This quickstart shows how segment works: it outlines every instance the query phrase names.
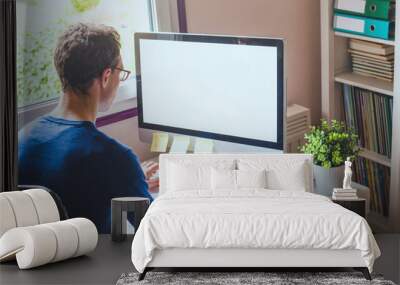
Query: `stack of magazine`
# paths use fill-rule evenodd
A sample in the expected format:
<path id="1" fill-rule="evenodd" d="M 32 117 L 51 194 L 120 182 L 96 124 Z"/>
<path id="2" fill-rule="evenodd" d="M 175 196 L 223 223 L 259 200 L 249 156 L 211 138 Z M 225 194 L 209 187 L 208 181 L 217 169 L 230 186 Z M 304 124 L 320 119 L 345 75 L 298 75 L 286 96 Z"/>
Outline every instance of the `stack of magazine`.
<path id="1" fill-rule="evenodd" d="M 392 127 L 393 109 L 393 97 L 388 96 L 348 85 L 343 86 L 344 94 L 344 108 L 347 127 L 354 130 L 359 135 L 359 146 L 391 158 Z"/>
<path id="2" fill-rule="evenodd" d="M 358 183 L 367 186 L 370 190 L 371 210 L 387 217 L 389 209 L 390 185 L 390 168 L 362 157 L 357 157 L 354 163 L 354 180 Z"/>
<path id="3" fill-rule="evenodd" d="M 382 80 L 389 81 L 393 81 L 394 65 L 394 46 L 392 46 L 355 39 L 351 39 L 349 45 L 349 52 L 351 56 L 352 60 L 352 69 L 354 73 L 360 74 L 366 76 L 374 77 Z"/>
<path id="4" fill-rule="evenodd" d="M 357 195 L 357 190 L 355 189 L 350 189 L 334 188 L 333 194 L 332 195 L 332 199 L 337 200 L 353 200 L 358 198 Z"/>

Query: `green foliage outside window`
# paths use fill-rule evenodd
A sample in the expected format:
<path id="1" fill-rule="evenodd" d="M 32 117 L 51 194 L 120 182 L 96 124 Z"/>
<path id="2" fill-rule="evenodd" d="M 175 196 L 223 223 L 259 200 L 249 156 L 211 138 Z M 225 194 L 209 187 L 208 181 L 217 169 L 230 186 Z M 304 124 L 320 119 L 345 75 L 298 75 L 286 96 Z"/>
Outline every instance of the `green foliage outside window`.
<path id="1" fill-rule="evenodd" d="M 71 0 L 71 2 L 76 11 L 80 12 L 84 12 L 96 6 L 100 3 L 100 0 Z"/>
<path id="2" fill-rule="evenodd" d="M 61 84 L 58 78 L 53 62 L 53 51 L 57 37 L 58 29 L 50 28 L 34 34 L 30 33 L 26 33 L 26 45 L 17 47 L 17 94 L 18 106 L 28 105 L 40 101 L 45 101 L 49 99 L 57 97 L 61 92 Z"/>
<path id="3" fill-rule="evenodd" d="M 23 33 L 24 41 L 18 42 L 17 49 L 17 101 L 19 107 L 30 105 L 34 103 L 43 102 L 57 97 L 62 93 L 61 84 L 58 78 L 53 62 L 53 55 L 58 36 L 63 32 L 70 23 L 63 17 L 59 17 L 55 22 L 49 22 L 49 26 L 39 31 Z M 101 0 L 69 0 L 73 8 L 75 13 L 83 13 L 97 6 Z M 43 17 L 47 17 L 47 11 L 44 4 L 34 0 L 26 0 L 27 8 L 37 9 L 41 3 L 43 12 Z M 63 1 L 65 4 L 69 1 Z"/>
<path id="4" fill-rule="evenodd" d="M 321 120 L 321 126 L 313 126 L 310 131 L 305 136 L 306 144 L 301 147 L 301 151 L 307 154 L 312 154 L 313 156 L 314 164 L 327 168 L 335 167 L 343 165 L 347 158 L 350 157 L 353 161 L 359 151 L 358 144 L 358 136 L 351 130 L 347 130 L 344 123 L 334 120 L 329 123 L 325 120 Z"/>
<path id="5" fill-rule="evenodd" d="M 131 0 L 17 0 L 17 71 L 17 95 L 18 107 L 26 107 L 57 98 L 62 94 L 61 86 L 53 62 L 53 55 L 58 37 L 69 25 L 79 22 L 104 24 L 115 27 L 121 36 L 121 55 L 126 69 L 134 71 L 134 48 L 133 34 L 137 31 L 145 32 L 151 30 L 148 4 L 148 0 L 135 1 Z"/>

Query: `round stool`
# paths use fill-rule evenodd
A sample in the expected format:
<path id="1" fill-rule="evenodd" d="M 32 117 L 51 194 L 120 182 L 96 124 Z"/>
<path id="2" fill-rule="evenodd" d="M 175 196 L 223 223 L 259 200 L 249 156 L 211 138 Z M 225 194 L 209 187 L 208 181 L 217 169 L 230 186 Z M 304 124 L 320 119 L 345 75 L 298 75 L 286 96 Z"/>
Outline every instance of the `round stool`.
<path id="1" fill-rule="evenodd" d="M 150 204 L 150 200 L 148 198 L 138 197 L 120 197 L 118 198 L 113 198 L 111 201 L 111 231 L 112 241 L 124 241 L 127 236 L 126 232 L 127 222 L 127 212 L 134 212 L 134 227 L 136 232 L 139 226 L 141 220 L 144 216 Z"/>

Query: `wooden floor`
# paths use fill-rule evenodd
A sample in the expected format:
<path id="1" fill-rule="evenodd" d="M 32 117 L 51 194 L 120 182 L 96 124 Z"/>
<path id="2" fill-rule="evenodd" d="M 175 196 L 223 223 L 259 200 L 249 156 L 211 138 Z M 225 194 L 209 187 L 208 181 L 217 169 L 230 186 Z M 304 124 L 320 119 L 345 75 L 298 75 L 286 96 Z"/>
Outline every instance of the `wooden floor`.
<path id="1" fill-rule="evenodd" d="M 115 284 L 119 277 L 122 273 L 135 271 L 131 262 L 130 255 L 131 239 L 121 243 L 116 243 L 112 242 L 109 235 L 101 235 L 96 250 L 89 255 L 73 259 L 28 270 L 19 270 L 15 262 L 4 263 L 0 265 L 0 285 L 23 284 Z M 375 235 L 383 256 L 377 260 L 375 266 L 375 273 L 379 273 L 383 274 L 385 278 L 393 281 L 399 284 L 400 272 L 400 235 Z"/>
<path id="2" fill-rule="evenodd" d="M 395 284 L 400 284 L 400 234 L 376 234 L 375 237 L 381 251 L 381 257 L 376 260 L 374 268 L 374 272 L 379 273 L 384 275 L 385 279 L 392 280 Z"/>

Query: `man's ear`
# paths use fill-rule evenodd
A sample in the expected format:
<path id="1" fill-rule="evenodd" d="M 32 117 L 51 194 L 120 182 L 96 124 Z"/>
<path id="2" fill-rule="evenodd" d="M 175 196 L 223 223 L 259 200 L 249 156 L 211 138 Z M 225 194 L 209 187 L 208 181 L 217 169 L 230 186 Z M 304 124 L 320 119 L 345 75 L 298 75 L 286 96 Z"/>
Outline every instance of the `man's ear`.
<path id="1" fill-rule="evenodd" d="M 111 78 L 112 71 L 111 68 L 108 68 L 104 70 L 101 76 L 101 86 L 104 88 L 106 88 Z"/>

